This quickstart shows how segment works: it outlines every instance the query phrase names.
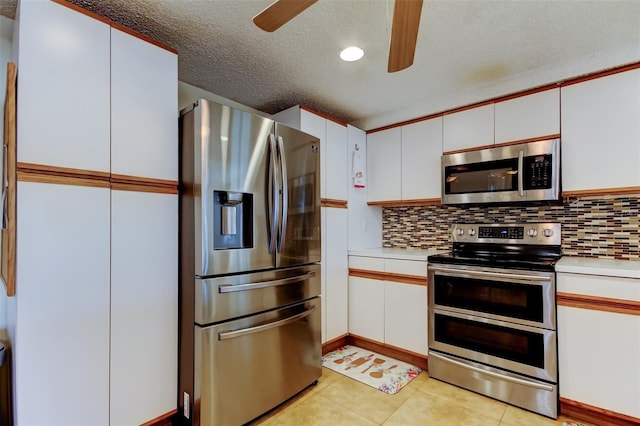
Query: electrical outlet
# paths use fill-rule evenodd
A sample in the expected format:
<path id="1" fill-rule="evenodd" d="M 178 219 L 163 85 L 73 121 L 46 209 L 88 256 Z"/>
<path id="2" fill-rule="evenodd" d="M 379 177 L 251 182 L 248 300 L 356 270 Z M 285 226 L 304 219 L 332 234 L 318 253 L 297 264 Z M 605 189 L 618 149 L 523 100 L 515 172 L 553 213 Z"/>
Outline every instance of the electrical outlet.
<path id="1" fill-rule="evenodd" d="M 183 396 L 183 416 L 187 419 L 191 418 L 190 417 L 190 397 L 188 393 L 184 391 Z"/>

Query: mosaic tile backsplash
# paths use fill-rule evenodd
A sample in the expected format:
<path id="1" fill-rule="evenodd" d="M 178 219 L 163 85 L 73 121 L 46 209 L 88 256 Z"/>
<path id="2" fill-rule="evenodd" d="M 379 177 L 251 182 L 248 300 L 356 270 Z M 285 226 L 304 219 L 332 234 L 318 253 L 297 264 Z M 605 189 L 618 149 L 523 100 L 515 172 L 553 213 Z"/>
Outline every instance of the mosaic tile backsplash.
<path id="1" fill-rule="evenodd" d="M 584 198 L 557 205 L 491 206 L 457 207 L 440 205 L 408 207 L 383 207 L 383 247 L 395 247 L 451 250 L 450 225 L 455 222 L 467 223 L 557 222 L 562 223 L 562 249 L 564 255 L 584 257 L 632 260 L 640 260 L 640 196 Z"/>

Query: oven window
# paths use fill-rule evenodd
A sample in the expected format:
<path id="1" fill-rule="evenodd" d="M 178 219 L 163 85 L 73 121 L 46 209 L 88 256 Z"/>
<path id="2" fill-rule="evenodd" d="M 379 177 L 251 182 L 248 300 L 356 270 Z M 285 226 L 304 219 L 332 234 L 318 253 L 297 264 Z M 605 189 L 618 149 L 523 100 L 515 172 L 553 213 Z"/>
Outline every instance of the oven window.
<path id="1" fill-rule="evenodd" d="M 543 287 L 539 285 L 530 285 L 514 283 L 439 275 L 435 275 L 434 282 L 434 301 L 436 305 L 446 306 L 538 322 L 543 322 Z"/>
<path id="2" fill-rule="evenodd" d="M 544 336 L 541 334 L 453 317 L 435 313 L 434 318 L 435 341 L 474 351 L 544 369 Z"/>
<path id="3" fill-rule="evenodd" d="M 514 158 L 501 160 L 470 164 L 445 167 L 445 194 L 460 194 L 489 192 L 516 191 L 518 188 L 518 181 L 517 177 L 518 169 L 518 159 Z"/>

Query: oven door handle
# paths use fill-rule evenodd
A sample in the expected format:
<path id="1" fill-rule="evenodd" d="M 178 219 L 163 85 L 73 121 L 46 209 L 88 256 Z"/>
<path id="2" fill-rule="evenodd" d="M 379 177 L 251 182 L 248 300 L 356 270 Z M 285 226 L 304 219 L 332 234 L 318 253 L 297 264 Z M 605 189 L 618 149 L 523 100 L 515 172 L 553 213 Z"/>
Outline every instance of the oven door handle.
<path id="1" fill-rule="evenodd" d="M 448 274 L 463 275 L 466 277 L 479 277 L 500 278 L 504 280 L 505 278 L 512 279 L 517 279 L 542 282 L 545 281 L 549 281 L 550 278 L 546 276 L 530 275 L 522 274 L 504 273 L 485 271 L 476 271 L 464 270 L 442 267 L 430 267 L 430 270 L 434 272 L 440 272 Z"/>
<path id="2" fill-rule="evenodd" d="M 546 391 L 551 392 L 553 391 L 553 387 L 536 381 L 532 381 L 509 376 L 494 372 L 485 370 L 450 358 L 431 351 L 428 356 L 436 358 L 441 360 L 472 371 L 481 374 L 518 384 L 536 388 Z"/>

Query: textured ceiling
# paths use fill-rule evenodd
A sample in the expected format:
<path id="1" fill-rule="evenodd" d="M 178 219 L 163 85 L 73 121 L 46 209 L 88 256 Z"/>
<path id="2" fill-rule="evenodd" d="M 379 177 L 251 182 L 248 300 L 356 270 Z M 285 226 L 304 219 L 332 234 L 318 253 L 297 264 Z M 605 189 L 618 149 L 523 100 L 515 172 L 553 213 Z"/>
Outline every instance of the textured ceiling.
<path id="1" fill-rule="evenodd" d="M 253 25 L 251 18 L 270 4 L 271 0 L 71 0 L 85 8 L 176 48 L 179 54 L 179 76 L 180 80 L 267 113 L 273 113 L 299 103 L 367 130 L 627 63 L 640 61 L 640 0 L 624 1 L 553 0 L 521 1 L 424 1 L 414 66 L 390 75 L 386 70 L 393 0 L 321 0 L 275 32 L 267 34 Z M 356 44 L 365 50 L 364 60 L 344 64 L 337 56 L 342 47 Z M 16 1 L 0 0 L 0 14 L 14 17 Z"/>

